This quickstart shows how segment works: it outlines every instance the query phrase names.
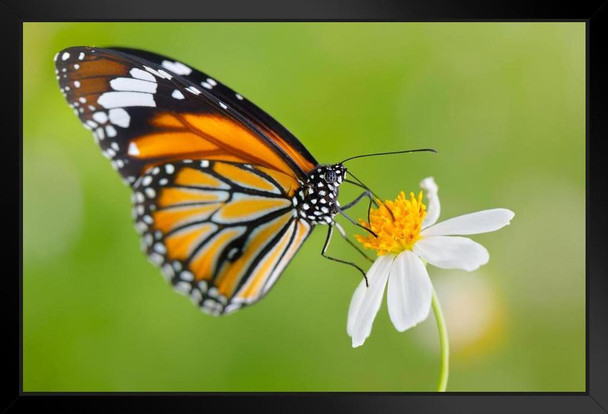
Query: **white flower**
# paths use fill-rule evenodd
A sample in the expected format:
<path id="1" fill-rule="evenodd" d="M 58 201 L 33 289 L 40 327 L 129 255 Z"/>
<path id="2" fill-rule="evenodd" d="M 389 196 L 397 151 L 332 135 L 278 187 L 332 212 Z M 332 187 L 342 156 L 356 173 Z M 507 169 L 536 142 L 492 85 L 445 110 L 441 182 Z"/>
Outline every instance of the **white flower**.
<path id="1" fill-rule="evenodd" d="M 371 332 L 373 322 L 380 307 L 385 288 L 388 281 L 387 303 L 390 318 L 397 330 L 402 332 L 425 320 L 429 314 L 432 298 L 432 285 L 424 261 L 436 267 L 472 271 L 489 261 L 489 253 L 484 247 L 468 238 L 456 236 L 484 233 L 497 230 L 507 225 L 514 216 L 512 211 L 505 209 L 490 209 L 460 216 L 435 224 L 440 214 L 440 205 L 438 197 L 438 187 L 430 176 L 419 184 L 426 191 L 428 210 L 422 202 L 422 193 L 415 199 L 413 192 L 408 200 L 402 192 L 395 202 L 388 201 L 370 213 L 370 227 L 378 236 L 357 237 L 365 246 L 377 250 L 379 256 L 367 273 L 369 288 L 363 280 L 354 292 L 348 312 L 347 332 L 352 338 L 353 348 L 362 345 Z"/>

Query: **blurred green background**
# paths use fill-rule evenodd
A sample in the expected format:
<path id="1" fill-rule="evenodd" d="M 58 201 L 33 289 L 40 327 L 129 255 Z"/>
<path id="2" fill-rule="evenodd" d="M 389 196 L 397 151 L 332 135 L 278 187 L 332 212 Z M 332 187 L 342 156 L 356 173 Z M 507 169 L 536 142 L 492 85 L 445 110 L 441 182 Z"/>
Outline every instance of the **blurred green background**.
<path id="1" fill-rule="evenodd" d="M 392 327 L 384 302 L 369 339 L 361 348 L 353 349 L 345 330 L 348 302 L 361 276 L 354 270 L 320 257 L 326 228 L 316 229 L 270 294 L 256 305 L 226 317 L 214 318 L 197 310 L 188 299 L 174 293 L 142 253 L 131 221 L 129 192 L 65 102 L 55 81 L 53 55 L 64 47 L 77 45 L 137 47 L 168 55 L 209 73 L 261 106 L 298 136 L 320 162 L 332 163 L 354 154 L 424 147 L 437 148 L 440 154 L 415 154 L 353 161 L 348 167 L 384 198 L 393 198 L 400 190 L 417 191 L 419 180 L 432 174 L 441 188 L 442 219 L 487 208 L 506 207 L 517 213 L 511 225 L 498 232 L 472 237 L 490 250 L 491 262 L 474 273 L 429 269 L 446 314 L 452 349 L 450 391 L 585 391 L 585 27 L 583 23 L 178 23 L 24 23 L 23 208 L 23 391 L 434 391 L 440 363 L 433 314 L 422 325 L 400 334 Z M 330 250 L 334 256 L 354 259 L 358 255 L 337 237 Z M 356 193 L 343 187 L 343 204 Z M 363 206 L 354 215 L 364 216 Z"/>

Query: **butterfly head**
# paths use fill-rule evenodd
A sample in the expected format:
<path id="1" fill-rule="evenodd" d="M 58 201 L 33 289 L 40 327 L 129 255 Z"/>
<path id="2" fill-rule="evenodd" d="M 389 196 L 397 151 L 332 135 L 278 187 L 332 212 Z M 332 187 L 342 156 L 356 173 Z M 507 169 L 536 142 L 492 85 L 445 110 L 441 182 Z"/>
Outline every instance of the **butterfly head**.
<path id="1" fill-rule="evenodd" d="M 333 221 L 333 217 L 337 214 L 339 205 L 337 200 L 338 196 L 339 188 L 345 178 L 346 172 L 346 168 L 341 164 L 336 164 L 332 165 L 320 165 L 308 174 L 307 180 L 293 198 L 293 202 L 298 211 L 299 216 L 313 223 L 323 223 L 328 224 Z"/>

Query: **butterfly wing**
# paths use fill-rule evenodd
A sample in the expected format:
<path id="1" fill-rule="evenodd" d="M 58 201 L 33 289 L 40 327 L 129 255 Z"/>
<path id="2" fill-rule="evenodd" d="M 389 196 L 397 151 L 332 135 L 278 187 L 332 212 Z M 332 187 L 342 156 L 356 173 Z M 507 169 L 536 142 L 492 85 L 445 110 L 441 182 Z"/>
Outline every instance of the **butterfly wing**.
<path id="1" fill-rule="evenodd" d="M 124 48 L 113 48 L 113 49 L 135 56 L 177 73 L 197 86 L 200 86 L 221 101 L 225 103 L 231 108 L 244 116 L 248 122 L 252 123 L 281 148 L 290 158 L 294 160 L 300 169 L 305 172 L 311 171 L 318 163 L 310 153 L 295 136 L 277 121 L 245 97 L 208 75 L 172 58 L 143 50 Z"/>
<path id="2" fill-rule="evenodd" d="M 133 189 L 134 217 L 146 253 L 178 291 L 188 294 L 204 311 L 213 314 L 227 313 L 255 302 L 267 293 L 310 232 L 311 224 L 297 218 L 291 199 L 306 175 L 317 162 L 288 131 L 257 107 L 217 81 L 178 62 L 142 52 L 76 47 L 64 50 L 56 56 L 56 72 L 62 92 L 85 127 L 91 130 L 102 151 Z"/>
<path id="3" fill-rule="evenodd" d="M 143 239 L 142 247 L 176 290 L 187 295 L 205 312 L 215 315 L 231 312 L 257 301 L 267 293 L 311 231 L 311 224 L 298 218 L 288 193 L 294 184 L 294 177 L 267 167 L 217 161 L 193 161 L 187 160 L 159 165 L 146 172 L 134 185 L 133 210 L 137 229 Z"/>
<path id="4" fill-rule="evenodd" d="M 158 64 L 149 60 L 140 52 L 138 56 L 115 49 L 72 47 L 59 52 L 55 58 L 57 75 L 61 91 L 85 127 L 92 131 L 104 154 L 127 182 L 132 185 L 146 171 L 153 166 L 186 159 L 218 160 L 259 165 L 284 173 L 300 180 L 316 165 L 316 161 L 294 137 L 269 116 L 247 100 L 239 99 L 233 91 L 178 62 L 165 59 Z M 211 89 L 198 82 L 203 76 Z M 154 54 L 148 58 L 158 60 Z"/>

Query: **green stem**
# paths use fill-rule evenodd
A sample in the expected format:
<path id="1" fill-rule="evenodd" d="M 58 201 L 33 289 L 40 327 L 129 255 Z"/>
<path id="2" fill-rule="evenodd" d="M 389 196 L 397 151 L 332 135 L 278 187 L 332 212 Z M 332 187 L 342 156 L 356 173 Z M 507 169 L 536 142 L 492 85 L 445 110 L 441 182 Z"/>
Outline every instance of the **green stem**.
<path id="1" fill-rule="evenodd" d="M 438 391 L 445 393 L 447 386 L 449 371 L 449 346 L 447 330 L 444 318 L 436 293 L 434 289 L 432 291 L 432 306 L 438 329 L 441 349 L 441 363 L 440 376 L 438 388 Z"/>

